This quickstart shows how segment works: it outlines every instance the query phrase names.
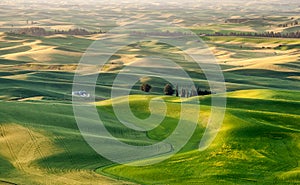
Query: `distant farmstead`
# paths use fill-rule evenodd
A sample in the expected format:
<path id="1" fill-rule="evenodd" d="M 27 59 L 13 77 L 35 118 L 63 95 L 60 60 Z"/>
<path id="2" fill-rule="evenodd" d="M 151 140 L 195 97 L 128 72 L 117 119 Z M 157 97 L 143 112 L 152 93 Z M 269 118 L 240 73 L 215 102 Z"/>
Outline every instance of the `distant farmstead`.
<path id="1" fill-rule="evenodd" d="M 90 96 L 90 94 L 83 90 L 81 91 L 74 91 L 72 92 L 72 96 L 81 97 L 85 98 L 89 98 Z"/>

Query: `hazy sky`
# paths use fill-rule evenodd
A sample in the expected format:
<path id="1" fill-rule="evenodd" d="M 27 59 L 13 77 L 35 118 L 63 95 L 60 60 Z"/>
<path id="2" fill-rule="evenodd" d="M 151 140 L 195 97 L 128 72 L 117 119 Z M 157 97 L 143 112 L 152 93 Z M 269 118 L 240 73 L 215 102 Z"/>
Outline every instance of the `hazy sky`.
<path id="1" fill-rule="evenodd" d="M 124 1 L 116 0 L 59 0 L 14 0 L 13 3 L 34 3 L 38 2 L 43 3 L 53 3 L 62 4 L 66 3 L 77 4 L 98 3 L 105 3 L 109 2 L 118 3 L 161 3 L 163 2 L 160 0 L 122 0 Z M 246 3 L 244 2 L 253 3 L 296 3 L 300 1 L 296 0 L 208 0 L 210 1 L 204 0 L 169 0 L 168 3 L 171 2 L 175 2 L 184 4 L 187 3 L 209 3 L 214 2 L 219 4 L 228 3 L 228 2 L 233 3 Z M 12 1 L 8 0 L 3 0 L 0 2 L 5 3 L 12 3 Z"/>
<path id="2" fill-rule="evenodd" d="M 0 5 L 12 5 L 17 6 L 20 4 L 23 8 L 37 6 L 41 5 L 41 3 L 47 5 L 42 7 L 43 9 L 50 8 L 48 9 L 55 8 L 55 6 L 49 6 L 46 4 L 57 5 L 84 5 L 88 8 L 91 8 L 96 5 L 103 6 L 112 7 L 116 6 L 117 7 L 122 8 L 122 4 L 128 4 L 132 5 L 137 8 L 140 6 L 147 7 L 162 8 L 167 8 L 171 7 L 175 8 L 196 7 L 217 7 L 222 6 L 223 8 L 230 7 L 237 7 L 255 10 L 262 10 L 267 7 L 268 8 L 274 8 L 275 12 L 279 7 L 282 11 L 286 7 L 290 7 L 286 9 L 292 9 L 296 11 L 300 9 L 300 5 L 299 0 L 171 0 L 167 1 L 157 0 L 126 0 L 122 1 L 118 0 L 16 0 L 12 1 L 8 0 L 1 0 Z M 113 6 L 107 6 L 111 4 Z"/>

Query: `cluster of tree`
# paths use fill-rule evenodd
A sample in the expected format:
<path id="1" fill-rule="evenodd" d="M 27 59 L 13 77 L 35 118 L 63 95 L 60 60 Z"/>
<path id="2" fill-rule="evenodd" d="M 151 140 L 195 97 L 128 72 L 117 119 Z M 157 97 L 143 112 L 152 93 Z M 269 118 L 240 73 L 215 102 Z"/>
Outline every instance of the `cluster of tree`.
<path id="1" fill-rule="evenodd" d="M 284 32 L 276 32 L 270 31 L 272 32 L 255 33 L 251 32 L 234 32 L 226 33 L 216 32 L 211 34 L 207 34 L 203 33 L 198 35 L 213 36 L 239 36 L 256 37 L 270 37 L 287 38 L 300 38 L 300 31 L 292 32 L 282 33 Z"/>
<path id="2" fill-rule="evenodd" d="M 289 23 L 281 24 L 278 25 L 278 27 L 289 27 L 289 24 L 291 26 L 295 26 L 299 24 L 298 20 L 296 20 Z"/>
<path id="3" fill-rule="evenodd" d="M 80 29 L 76 28 L 77 29 L 70 29 L 66 31 L 62 30 L 54 30 L 54 34 L 60 34 L 75 35 L 90 35 L 91 33 L 84 29 Z"/>
<path id="4" fill-rule="evenodd" d="M 31 27 L 27 28 L 22 28 L 13 30 L 12 33 L 19 34 L 29 35 L 34 36 L 47 36 L 57 34 L 74 35 L 86 35 L 97 34 L 106 33 L 101 31 L 98 32 L 90 32 L 84 29 L 78 29 L 80 28 L 65 30 L 61 30 L 47 31 L 43 28 L 39 27 Z"/>
<path id="5" fill-rule="evenodd" d="M 212 92 L 208 90 L 204 90 L 198 89 L 197 91 L 198 95 L 207 95 L 212 94 Z"/>
<path id="6" fill-rule="evenodd" d="M 190 32 L 191 33 L 187 32 L 175 32 L 177 31 L 171 32 L 167 30 L 168 31 L 154 32 L 146 32 L 134 31 L 130 33 L 131 35 L 146 36 L 189 36 L 194 35 Z"/>
<path id="7" fill-rule="evenodd" d="M 212 94 L 212 92 L 208 90 L 203 90 L 199 87 L 195 88 L 191 87 L 190 88 L 184 87 L 186 88 L 182 87 L 180 88 L 179 89 L 178 84 L 175 89 L 176 94 L 177 98 L 178 96 L 183 97 L 189 98 L 188 97 L 200 96 Z"/>
<path id="8" fill-rule="evenodd" d="M 164 88 L 164 90 L 163 90 L 165 95 L 170 95 L 170 96 L 174 94 L 175 90 L 173 89 L 172 85 L 168 84 L 166 84 Z"/>
<path id="9" fill-rule="evenodd" d="M 225 23 L 233 23 L 238 24 L 243 23 L 247 21 L 254 20 L 260 20 L 258 19 L 252 19 L 240 18 L 240 19 L 238 18 L 236 19 L 227 19 L 226 18 Z M 294 21 L 290 21 L 287 23 L 279 24 L 276 26 L 281 27 L 285 27 L 294 26 L 299 24 L 298 20 L 294 20 L 293 16 L 292 18 L 290 19 Z M 264 17 L 262 18 L 265 20 L 267 20 Z"/>
<path id="10" fill-rule="evenodd" d="M 228 19 L 224 21 L 226 22 L 224 23 L 242 23 L 247 21 L 251 19 Z"/>
<path id="11" fill-rule="evenodd" d="M 203 90 L 199 88 L 201 87 L 193 88 L 179 88 L 178 85 L 174 88 L 171 84 L 167 84 L 164 86 L 163 93 L 166 95 L 173 96 L 175 92 L 175 96 L 180 97 L 187 97 L 185 98 L 196 96 L 200 96 L 212 94 L 212 92 L 208 90 Z M 142 91 L 146 92 L 150 92 L 152 86 L 147 83 L 143 83 L 140 88 Z"/>
<path id="12" fill-rule="evenodd" d="M 32 20 L 30 21 L 27 19 L 26 22 L 27 25 L 29 25 L 29 22 L 32 26 L 34 24 L 38 24 L 38 23 Z"/>
<path id="13" fill-rule="evenodd" d="M 17 29 L 14 31 L 13 32 L 17 34 L 21 34 L 35 36 L 45 36 L 50 34 L 43 28 L 37 27 L 31 27 L 29 28 L 25 28 Z"/>
<path id="14" fill-rule="evenodd" d="M 253 37 L 269 37 L 288 38 L 300 38 L 300 31 L 292 32 L 285 32 L 287 33 L 281 32 L 276 32 L 270 31 L 272 32 L 264 32 L 260 33 L 252 32 L 234 32 L 224 33 L 220 32 L 208 33 L 198 33 L 198 35 L 203 36 L 239 36 L 244 37 L 242 36 Z M 148 36 L 189 36 L 193 35 L 192 33 L 178 32 L 171 32 L 167 31 L 163 32 L 142 32 L 134 31 L 136 32 L 131 32 L 131 35 Z"/>
<path id="15" fill-rule="evenodd" d="M 146 92 L 150 92 L 150 91 L 152 87 L 152 86 L 146 83 L 143 83 L 140 88 L 142 91 Z"/>

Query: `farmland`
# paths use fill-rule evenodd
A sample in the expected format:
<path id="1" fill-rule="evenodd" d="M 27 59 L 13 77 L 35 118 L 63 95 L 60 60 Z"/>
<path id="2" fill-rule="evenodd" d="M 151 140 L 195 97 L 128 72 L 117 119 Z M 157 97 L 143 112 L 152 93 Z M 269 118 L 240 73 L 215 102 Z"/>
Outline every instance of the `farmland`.
<path id="1" fill-rule="evenodd" d="M 139 8 L 130 3 L 124 5 L 112 2 L 106 6 L 85 4 L 77 5 L 54 4 L 50 7 L 42 3 L 32 4 L 28 8 L 23 3 L 2 5 L 0 19 L 0 183 L 9 184 L 176 184 L 300 184 L 300 124 L 299 108 L 300 104 L 300 41 L 296 38 L 274 38 L 239 36 L 222 36 L 208 35 L 214 33 L 247 32 L 260 33 L 270 31 L 285 33 L 299 31 L 299 26 L 291 25 L 291 21 L 299 20 L 296 3 L 285 4 L 281 6 L 271 5 L 264 1 L 258 8 L 242 7 L 231 3 L 216 5 L 209 3 L 199 11 L 187 5 L 178 10 L 178 2 L 161 9 L 157 8 L 166 5 L 146 4 Z M 74 112 L 72 92 L 74 77 L 79 63 L 89 47 L 99 39 L 111 39 L 116 43 L 120 42 L 109 34 L 104 33 L 117 26 L 124 26 L 129 22 L 128 17 L 144 21 L 151 20 L 164 20 L 198 33 L 208 33 L 199 37 L 214 57 L 224 76 L 227 92 L 186 98 L 164 95 L 164 87 L 168 82 L 159 76 L 146 76 L 150 72 L 157 72 L 160 68 L 172 73 L 171 79 L 186 89 L 189 85 L 187 79 L 178 79 L 176 70 L 163 64 L 169 60 L 173 61 L 187 73 L 195 85 L 202 89 L 210 89 L 205 71 L 189 58 L 182 55 L 178 48 L 155 40 L 128 44 L 112 55 L 102 69 L 101 75 L 96 79 L 94 101 L 88 101 L 86 105 L 93 105 L 110 134 L 121 142 L 136 146 L 148 146 L 168 138 L 174 131 L 182 119 L 180 114 L 183 104 L 187 115 L 183 122 L 196 128 L 186 145 L 174 155 L 162 162 L 146 166 L 134 166 L 134 164 L 149 163 L 160 159 L 166 154 L 171 154 L 175 145 L 160 153 L 146 158 L 130 161 L 126 164 L 119 164 L 99 155 L 85 139 L 76 120 Z M 126 107 L 126 97 L 129 101 L 130 109 L 137 118 L 147 120 L 153 110 L 148 106 L 159 104 L 158 100 L 164 100 L 166 112 L 157 107 L 155 113 L 157 117 L 164 117 L 159 126 L 147 131 L 137 131 L 127 127 L 121 122 L 115 110 L 115 106 Z M 199 143 L 207 128 L 213 106 L 212 99 L 227 96 L 227 102 L 224 120 L 216 137 L 206 150 L 198 151 Z M 24 34 L 16 34 L 11 30 L 28 27 L 41 27 L 49 31 L 83 28 L 92 32 L 88 35 L 55 34 L 47 36 L 36 36 Z M 139 81 L 133 85 L 128 96 L 112 98 L 111 94 L 117 74 L 129 66 L 121 82 L 126 84 L 126 79 L 139 77 Z M 140 91 L 141 83 L 148 83 L 152 87 L 149 93 Z M 102 148 L 108 153 L 114 154 L 109 142 L 103 142 Z M 198 120 L 193 120 L 196 99 L 199 104 Z M 132 122 L 138 127 L 152 126 L 152 122 Z M 144 68 L 142 63 L 149 60 L 149 55 L 157 62 Z M 91 118 L 87 117 L 82 119 L 88 125 L 96 124 Z M 104 135 L 86 134 L 96 141 Z M 122 91 L 128 90 L 126 86 L 119 85 L 118 89 Z M 277 7 L 275 16 L 272 9 L 265 6 Z M 21 11 L 24 16 L 12 16 Z M 239 9 L 235 15 L 227 13 Z M 160 31 L 173 31 L 171 27 Z M 264 16 L 260 14 L 260 10 L 265 10 Z M 283 24 L 289 24 L 288 27 L 279 27 Z M 129 115 L 125 115 L 125 119 L 131 119 Z M 94 68 L 87 65 L 86 70 Z"/>

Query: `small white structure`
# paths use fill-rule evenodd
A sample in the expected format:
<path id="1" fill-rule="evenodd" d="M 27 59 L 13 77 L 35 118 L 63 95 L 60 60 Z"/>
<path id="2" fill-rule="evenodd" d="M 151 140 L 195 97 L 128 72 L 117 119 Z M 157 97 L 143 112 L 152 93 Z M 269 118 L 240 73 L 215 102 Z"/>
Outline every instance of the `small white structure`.
<path id="1" fill-rule="evenodd" d="M 90 96 L 90 94 L 83 90 L 79 91 L 74 91 L 72 92 L 72 96 L 82 97 L 85 98 L 89 98 Z"/>

